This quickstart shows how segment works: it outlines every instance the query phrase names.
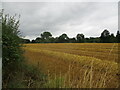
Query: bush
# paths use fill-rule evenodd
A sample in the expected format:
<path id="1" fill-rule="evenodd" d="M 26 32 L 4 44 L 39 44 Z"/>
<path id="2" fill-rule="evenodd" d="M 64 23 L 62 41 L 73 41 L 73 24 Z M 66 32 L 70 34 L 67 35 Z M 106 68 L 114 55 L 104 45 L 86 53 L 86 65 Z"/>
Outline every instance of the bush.
<path id="1" fill-rule="evenodd" d="M 2 52 L 3 50 L 2 59 L 2 77 L 3 80 L 2 84 L 3 88 L 29 88 L 37 86 L 38 87 L 42 87 L 42 85 L 47 81 L 42 79 L 45 78 L 47 77 L 41 73 L 36 67 L 29 65 L 25 62 L 25 60 L 23 56 L 22 43 L 22 39 L 18 36 L 20 36 L 19 27 L 19 20 L 16 19 L 15 16 L 4 15 L 2 12 Z"/>
<path id="2" fill-rule="evenodd" d="M 10 81 L 11 78 L 10 78 L 20 66 L 23 59 L 22 54 L 21 45 L 22 47 L 21 42 L 21 40 L 19 36 L 20 35 L 19 32 L 18 28 L 19 26 L 19 20 L 16 20 L 14 15 L 13 17 L 12 15 L 12 17 L 8 15 L 4 15 L 2 12 L 2 52 L 3 50 L 2 57 L 2 67 L 3 71 L 2 69 L 3 73 L 2 71 L 3 77 L 3 84 L 4 84 L 3 86 Z"/>

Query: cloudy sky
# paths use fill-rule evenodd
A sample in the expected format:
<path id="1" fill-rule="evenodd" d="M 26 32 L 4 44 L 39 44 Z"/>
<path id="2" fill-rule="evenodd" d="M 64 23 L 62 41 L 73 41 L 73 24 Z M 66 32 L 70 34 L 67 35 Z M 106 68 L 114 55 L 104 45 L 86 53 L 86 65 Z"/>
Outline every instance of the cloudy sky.
<path id="1" fill-rule="evenodd" d="M 47 31 L 51 32 L 54 37 L 59 36 L 64 33 L 65 33 L 70 37 L 75 37 L 78 33 L 82 33 L 86 36 L 84 37 L 96 37 L 100 36 L 101 32 L 105 29 L 107 29 L 112 33 L 116 34 L 116 32 L 118 29 L 118 3 L 116 2 L 4 2 L 3 5 L 3 7 L 5 11 L 5 13 L 10 13 L 8 14 L 13 15 L 16 13 L 21 15 L 20 22 L 20 29 L 21 33 L 25 38 L 34 39 L 39 36 L 42 32 Z"/>

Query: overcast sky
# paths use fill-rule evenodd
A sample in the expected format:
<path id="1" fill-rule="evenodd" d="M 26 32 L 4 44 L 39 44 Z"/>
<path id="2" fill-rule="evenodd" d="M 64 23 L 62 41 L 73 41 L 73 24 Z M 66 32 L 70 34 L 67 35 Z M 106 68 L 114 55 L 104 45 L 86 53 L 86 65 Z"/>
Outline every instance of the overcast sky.
<path id="1" fill-rule="evenodd" d="M 117 34 L 116 33 L 118 29 L 118 3 L 116 2 L 65 2 L 67 3 L 61 2 L 30 2 L 21 2 L 23 3 L 17 2 L 18 3 L 12 2 L 4 2 L 3 5 L 3 7 L 5 11 L 5 13 L 10 13 L 8 14 L 13 15 L 16 13 L 21 15 L 20 22 L 20 30 L 22 35 L 26 37 L 24 38 L 34 39 L 39 36 L 42 32 L 47 31 L 51 32 L 54 37 L 59 36 L 64 33 L 65 33 L 70 37 L 75 37 L 78 33 L 82 33 L 86 36 L 84 37 L 99 37 L 101 33 L 104 29 L 108 29 L 111 33 Z"/>

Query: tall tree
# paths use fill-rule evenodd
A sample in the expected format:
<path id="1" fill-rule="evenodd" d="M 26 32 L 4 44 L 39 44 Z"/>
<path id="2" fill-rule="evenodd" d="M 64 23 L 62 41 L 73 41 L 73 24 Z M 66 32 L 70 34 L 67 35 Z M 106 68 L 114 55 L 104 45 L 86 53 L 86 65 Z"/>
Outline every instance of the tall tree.
<path id="1" fill-rule="evenodd" d="M 52 37 L 52 34 L 49 32 L 43 32 L 43 34 L 41 34 L 41 38 L 46 39 L 48 39 Z"/>
<path id="2" fill-rule="evenodd" d="M 116 37 L 117 41 L 116 39 L 117 43 L 120 43 L 120 31 L 118 29 Z"/>
<path id="3" fill-rule="evenodd" d="M 77 34 L 76 39 L 77 37 L 77 42 L 81 42 L 80 43 L 84 42 L 84 35 L 82 34 Z"/>
<path id="4" fill-rule="evenodd" d="M 52 34 L 49 32 L 43 32 L 41 35 L 41 42 L 46 43 L 50 43 L 51 42 Z"/>
<path id="5" fill-rule="evenodd" d="M 68 38 L 67 34 L 62 34 L 62 35 L 58 37 L 58 42 L 63 43 L 65 43 L 69 42 L 69 36 Z"/>
<path id="6" fill-rule="evenodd" d="M 101 34 L 100 39 L 102 43 L 109 43 L 110 41 L 110 33 L 106 28 Z"/>

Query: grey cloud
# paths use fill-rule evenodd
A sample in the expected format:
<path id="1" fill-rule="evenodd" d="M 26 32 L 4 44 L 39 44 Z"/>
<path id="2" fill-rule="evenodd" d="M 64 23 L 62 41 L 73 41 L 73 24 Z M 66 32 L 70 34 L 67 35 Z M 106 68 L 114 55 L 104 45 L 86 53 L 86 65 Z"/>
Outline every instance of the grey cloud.
<path id="1" fill-rule="evenodd" d="M 77 2 L 73 3 L 67 2 L 68 3 L 63 2 L 57 3 L 59 2 L 44 2 L 28 3 L 30 2 L 24 3 L 14 3 L 10 2 L 12 3 L 3 3 L 3 8 L 5 9 L 5 13 L 8 13 L 12 15 L 16 13 L 21 14 L 20 27 L 22 34 L 28 38 L 32 39 L 36 37 L 41 35 L 39 34 L 45 31 L 50 31 L 53 35 L 54 36 L 58 36 L 63 33 L 67 33 L 69 37 L 77 36 L 75 35 L 78 33 L 83 33 L 86 37 L 93 36 L 99 36 L 102 31 L 107 28 L 110 32 L 115 33 L 117 32 L 118 26 L 117 24 L 118 20 L 117 3 L 109 2 L 101 2 L 97 3 L 93 2 Z"/>

